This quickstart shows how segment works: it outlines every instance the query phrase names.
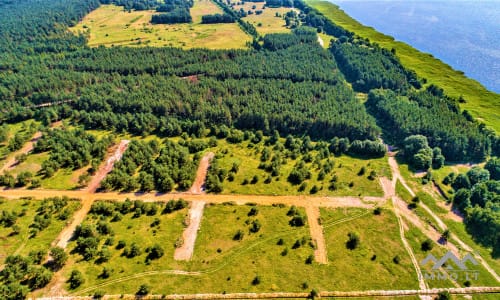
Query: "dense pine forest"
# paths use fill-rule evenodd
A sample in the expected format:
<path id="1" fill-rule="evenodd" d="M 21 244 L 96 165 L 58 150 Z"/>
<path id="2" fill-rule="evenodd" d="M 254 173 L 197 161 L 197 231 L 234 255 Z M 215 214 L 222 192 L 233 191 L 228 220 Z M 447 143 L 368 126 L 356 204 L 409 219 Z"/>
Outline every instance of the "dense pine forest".
<path id="1" fill-rule="evenodd" d="M 341 139 L 353 147 L 351 154 L 380 156 L 385 151 L 371 142 L 381 137 L 387 142 L 401 146 L 409 136 L 421 135 L 426 137 L 431 148 L 439 147 L 447 161 L 473 160 L 483 161 L 490 156 L 500 156 L 500 138 L 460 108 L 458 99 L 449 98 L 439 87 L 432 85 L 423 88 L 425 81 L 403 66 L 394 54 L 356 36 L 331 22 L 299 0 L 292 4 L 302 11 L 298 17 L 306 29 L 300 27 L 287 34 L 275 34 L 259 37 L 253 26 L 241 20 L 239 14 L 221 2 L 225 15 L 206 17 L 205 23 L 235 21 L 256 39 L 247 50 L 224 50 L 157 48 L 87 47 L 85 35 L 76 36 L 66 30 L 102 4 L 110 1 L 86 0 L 0 0 L 0 123 L 14 123 L 30 119 L 40 120 L 45 124 L 64 118 L 87 129 L 103 129 L 140 135 L 154 134 L 165 137 L 178 136 L 185 132 L 198 137 L 204 136 L 205 129 L 217 130 L 221 126 L 252 131 L 261 130 L 268 136 L 276 131 L 281 135 L 307 136 L 312 139 L 329 141 Z M 195 164 L 186 147 L 170 144 L 161 149 L 155 144 L 132 143 L 131 150 L 104 183 L 105 188 L 123 190 L 151 190 L 168 182 L 169 189 L 185 190 L 191 183 Z M 91 162 L 91 157 L 101 158 L 110 140 L 97 141 L 83 132 L 64 133 L 52 130 L 37 146 L 36 151 L 54 150 L 44 170 L 47 175 L 61 167 L 80 167 Z M 471 215 L 467 222 L 473 232 L 480 214 L 492 211 L 498 201 L 497 176 L 458 188 L 457 195 L 480 192 L 495 194 L 479 209 L 470 207 L 478 201 L 474 200 L 460 208 Z M 167 15 L 176 11 L 179 1 L 169 1 L 159 7 L 155 1 L 111 1 L 128 9 L 154 9 Z M 336 38 L 327 51 L 317 43 L 316 32 L 324 32 Z M 142 164 L 139 182 L 122 182 L 114 179 L 130 176 Z M 135 160 L 135 152 L 141 152 L 151 161 L 147 163 Z M 267 1 L 272 6 L 289 6 L 291 1 Z M 366 103 L 361 102 L 356 96 L 357 91 L 368 94 Z M 158 167 L 161 163 L 180 170 L 176 173 Z M 58 143 L 58 139 L 75 142 L 66 144 Z M 164 157 L 175 158 L 167 163 Z M 489 240 L 485 244 L 495 244 Z"/>

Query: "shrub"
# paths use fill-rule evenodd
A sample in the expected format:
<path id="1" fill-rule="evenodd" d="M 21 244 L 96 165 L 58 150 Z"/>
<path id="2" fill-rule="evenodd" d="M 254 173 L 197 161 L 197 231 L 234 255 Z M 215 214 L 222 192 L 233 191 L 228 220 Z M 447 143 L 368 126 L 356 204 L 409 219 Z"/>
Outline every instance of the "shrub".
<path id="1" fill-rule="evenodd" d="M 144 284 L 142 284 L 139 288 L 137 292 L 136 291 L 136 295 L 141 296 L 142 296 L 146 295 L 150 293 L 150 287 L 148 285 Z"/>
<path id="2" fill-rule="evenodd" d="M 82 274 L 79 270 L 73 270 L 71 273 L 68 281 L 71 289 L 75 289 L 81 285 L 85 282 L 85 280 Z"/>
<path id="3" fill-rule="evenodd" d="M 424 251 L 428 251 L 432 250 L 434 245 L 433 246 L 433 242 L 429 239 L 426 239 L 426 240 L 422 242 L 421 246 L 421 250 Z"/>
<path id="4" fill-rule="evenodd" d="M 348 235 L 348 240 L 346 243 L 346 247 L 351 250 L 352 250 L 356 249 L 359 245 L 360 241 L 359 235 L 358 234 L 353 232 L 349 232 Z"/>

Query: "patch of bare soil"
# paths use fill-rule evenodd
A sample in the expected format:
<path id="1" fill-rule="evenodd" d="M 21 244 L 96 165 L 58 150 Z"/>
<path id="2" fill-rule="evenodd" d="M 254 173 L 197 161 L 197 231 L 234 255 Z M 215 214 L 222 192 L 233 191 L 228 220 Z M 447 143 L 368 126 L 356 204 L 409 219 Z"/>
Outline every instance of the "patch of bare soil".
<path id="1" fill-rule="evenodd" d="M 99 188 L 100 183 L 113 168 L 115 162 L 119 161 L 127 148 L 130 141 L 128 140 L 121 140 L 119 144 L 115 146 L 110 149 L 111 155 L 108 154 L 107 158 L 100 166 L 98 170 L 93 177 L 87 187 L 86 190 L 91 193 L 95 192 Z"/>
<path id="2" fill-rule="evenodd" d="M 206 178 L 206 177 L 210 163 L 214 156 L 214 153 L 210 152 L 206 154 L 205 154 L 201 160 L 200 161 L 197 171 L 195 181 L 194 181 L 192 186 L 189 191 L 191 193 L 196 194 L 200 194 L 204 192 L 204 185 Z"/>
<path id="3" fill-rule="evenodd" d="M 201 201 L 193 201 L 190 208 L 189 213 L 189 225 L 185 229 L 182 236 L 183 240 L 182 246 L 176 249 L 174 255 L 174 260 L 183 260 L 187 261 L 191 259 L 193 254 L 194 250 L 195 243 L 203 214 L 205 202 Z"/>
<path id="4" fill-rule="evenodd" d="M 315 252 L 314 250 L 315 261 L 321 264 L 326 264 L 328 262 L 325 239 L 324 240 L 323 228 L 321 224 L 319 223 L 320 213 L 319 207 L 313 207 L 315 206 L 306 205 L 306 210 L 311 237 L 315 243 L 316 247 Z"/>

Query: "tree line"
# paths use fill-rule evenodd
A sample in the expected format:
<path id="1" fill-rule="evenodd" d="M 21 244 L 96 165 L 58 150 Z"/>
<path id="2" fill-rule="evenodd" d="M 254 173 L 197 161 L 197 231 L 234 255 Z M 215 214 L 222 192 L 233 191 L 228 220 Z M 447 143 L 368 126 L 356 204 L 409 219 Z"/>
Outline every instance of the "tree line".
<path id="1" fill-rule="evenodd" d="M 487 161 L 484 167 L 474 166 L 465 173 L 456 174 L 451 172 L 444 178 L 443 183 L 451 185 L 454 191 L 453 200 L 453 206 L 464 214 L 466 229 L 473 237 L 479 243 L 492 248 L 492 255 L 497 258 L 500 254 L 500 159 L 497 157 L 493 157 Z"/>

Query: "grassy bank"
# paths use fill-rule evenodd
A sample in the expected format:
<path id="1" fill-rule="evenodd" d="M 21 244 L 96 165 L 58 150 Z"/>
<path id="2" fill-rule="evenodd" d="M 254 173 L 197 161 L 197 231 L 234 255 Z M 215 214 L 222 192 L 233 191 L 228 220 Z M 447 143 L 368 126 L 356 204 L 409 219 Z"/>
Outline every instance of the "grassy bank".
<path id="1" fill-rule="evenodd" d="M 374 28 L 365 26 L 355 20 L 349 16 L 337 6 L 327 1 L 307 0 L 305 2 L 316 9 L 339 25 L 346 29 L 354 32 L 363 38 L 367 38 L 385 48 L 390 49 L 394 48 L 398 57 L 405 66 L 415 71 L 419 77 L 426 78 L 428 83 L 433 83 L 443 88 L 447 94 L 453 97 L 457 97 L 462 96 L 468 102 L 461 104 L 461 107 L 469 111 L 475 117 L 497 132 L 500 132 L 500 116 L 498 106 L 500 102 L 500 94 L 489 91 L 478 82 L 465 76 L 462 72 L 454 70 L 450 66 L 435 58 L 429 54 L 421 52 L 405 43 L 396 41 L 391 37 L 378 32 Z"/>

